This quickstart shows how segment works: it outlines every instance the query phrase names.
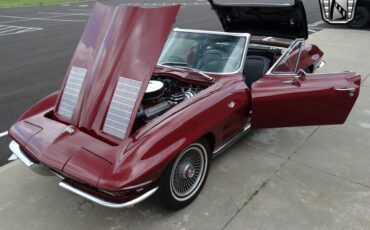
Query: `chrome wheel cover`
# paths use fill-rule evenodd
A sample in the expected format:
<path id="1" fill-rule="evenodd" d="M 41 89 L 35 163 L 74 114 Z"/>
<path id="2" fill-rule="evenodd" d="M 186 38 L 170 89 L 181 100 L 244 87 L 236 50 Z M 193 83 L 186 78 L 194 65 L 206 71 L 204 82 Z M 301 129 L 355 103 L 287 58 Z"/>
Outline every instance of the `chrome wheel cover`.
<path id="1" fill-rule="evenodd" d="M 204 180 L 208 165 L 208 157 L 206 149 L 201 144 L 197 144 L 197 143 L 190 146 L 178 156 L 173 166 L 170 179 L 170 185 L 171 193 L 176 200 L 181 201 L 185 201 L 191 198 L 198 191 L 202 184 Z"/>

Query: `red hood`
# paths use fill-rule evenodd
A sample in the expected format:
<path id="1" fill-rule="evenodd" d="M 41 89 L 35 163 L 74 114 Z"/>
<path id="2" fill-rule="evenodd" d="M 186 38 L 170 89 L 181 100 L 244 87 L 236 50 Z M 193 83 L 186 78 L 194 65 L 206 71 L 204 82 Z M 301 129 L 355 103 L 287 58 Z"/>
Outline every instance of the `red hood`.
<path id="1" fill-rule="evenodd" d="M 159 8 L 145 8 L 126 6 L 110 7 L 97 2 L 69 67 L 62 91 L 56 107 L 57 115 L 60 120 L 92 132 L 117 143 L 118 139 L 124 139 L 129 135 L 147 85 L 153 72 L 164 45 L 175 21 L 180 6 L 175 6 Z M 111 110 L 110 106 L 117 84 L 122 86 L 120 90 L 124 91 L 117 96 L 128 97 L 121 102 L 131 105 L 126 110 L 130 112 L 125 118 L 129 121 L 125 125 L 125 133 L 117 132 L 113 135 L 107 135 L 107 126 L 112 124 L 106 124 L 107 111 Z M 72 96 L 63 100 L 65 90 L 78 96 L 73 111 L 73 115 L 69 117 L 64 115 L 60 107 L 61 102 L 74 105 L 68 101 Z M 76 71 L 81 73 L 74 74 L 81 79 L 72 80 L 68 83 L 68 77 Z M 83 82 L 78 94 L 75 83 Z M 132 89 L 125 89 L 127 83 Z M 69 91 L 70 86 L 76 88 Z M 69 105 L 64 105 L 68 108 L 73 108 Z M 112 140 L 112 136 L 117 137 Z"/>
<path id="2" fill-rule="evenodd" d="M 68 69 L 66 78 L 60 94 L 57 99 L 45 99 L 30 109 L 35 113 L 29 112 L 10 129 L 10 134 L 32 158 L 74 178 L 92 185 L 96 185 L 103 171 L 115 162 L 123 153 L 129 141 L 127 137 L 130 132 L 146 88 L 176 17 L 180 6 L 175 6 L 160 8 L 145 8 L 126 6 L 111 7 L 97 3 L 90 18 Z M 109 132 L 107 121 L 113 108 L 110 102 L 117 96 L 130 98 L 132 94 L 132 88 L 137 89 L 135 100 L 131 101 L 132 109 L 124 137 Z M 53 114 L 41 109 L 47 106 L 51 107 L 52 103 L 56 103 L 55 107 L 56 115 Z M 98 135 L 110 141 L 103 141 L 96 138 Z M 67 108 L 73 108 L 70 115 Z M 72 97 L 68 94 L 75 94 L 76 98 Z M 128 82 L 128 86 L 124 85 Z"/>

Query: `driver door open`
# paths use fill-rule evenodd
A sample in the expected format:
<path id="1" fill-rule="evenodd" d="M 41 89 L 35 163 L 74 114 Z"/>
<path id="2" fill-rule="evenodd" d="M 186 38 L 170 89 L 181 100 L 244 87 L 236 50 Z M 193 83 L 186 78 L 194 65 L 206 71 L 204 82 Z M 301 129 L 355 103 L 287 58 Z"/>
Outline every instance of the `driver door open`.
<path id="1" fill-rule="evenodd" d="M 319 125 L 340 124 L 344 123 L 348 116 L 359 94 L 361 77 L 353 72 L 349 72 L 322 74 L 309 74 L 297 69 L 300 56 L 301 48 L 304 44 L 304 40 L 296 40 L 288 50 L 287 50 L 266 75 L 252 85 L 252 127 L 257 128 L 266 128 Z"/>

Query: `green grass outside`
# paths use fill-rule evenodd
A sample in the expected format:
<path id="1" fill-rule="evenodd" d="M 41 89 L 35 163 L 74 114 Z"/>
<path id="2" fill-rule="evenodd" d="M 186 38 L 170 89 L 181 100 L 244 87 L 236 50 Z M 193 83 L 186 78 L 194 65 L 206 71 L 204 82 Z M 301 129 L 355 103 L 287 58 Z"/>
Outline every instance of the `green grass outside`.
<path id="1" fill-rule="evenodd" d="M 77 2 L 82 0 L 0 0 L 0 8 L 3 7 L 10 7 L 21 6 L 38 5 L 51 4 L 55 3 L 70 2 Z"/>

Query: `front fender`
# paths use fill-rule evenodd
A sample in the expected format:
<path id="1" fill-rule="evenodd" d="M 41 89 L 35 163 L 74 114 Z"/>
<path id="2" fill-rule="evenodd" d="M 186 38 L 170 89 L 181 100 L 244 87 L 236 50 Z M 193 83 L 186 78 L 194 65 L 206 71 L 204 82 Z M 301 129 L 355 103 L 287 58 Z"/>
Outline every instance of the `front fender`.
<path id="1" fill-rule="evenodd" d="M 35 126 L 31 126 L 27 123 L 21 121 L 28 119 L 26 118 L 28 118 L 40 113 L 51 109 L 55 104 L 58 94 L 58 92 L 55 92 L 42 99 L 31 107 L 11 126 L 9 130 L 9 135 L 12 139 L 16 140 L 19 144 L 24 145 L 26 140 L 28 139 L 34 134 L 40 130 L 40 128 Z"/>
<path id="2" fill-rule="evenodd" d="M 27 110 L 24 114 L 19 117 L 17 121 L 25 120 L 25 119 L 44 111 L 48 110 L 54 107 L 59 94 L 59 91 L 57 91 L 47 96 L 39 101 Z"/>
<path id="3" fill-rule="evenodd" d="M 223 124 L 226 119 L 237 114 L 242 111 L 246 119 L 249 105 L 250 99 L 249 91 L 245 85 L 244 81 L 239 81 L 228 85 L 222 85 L 222 83 L 205 97 L 192 103 L 188 106 L 166 118 L 166 114 L 162 115 L 163 120 L 143 135 L 139 132 L 133 139 L 137 138 L 128 148 L 124 156 L 111 168 L 104 173 L 99 182 L 99 187 L 103 189 L 112 188 L 121 188 L 151 181 L 152 182 L 157 181 L 169 163 L 183 150 L 188 146 L 209 132 L 215 137 L 216 145 L 221 141 L 223 134 Z M 234 101 L 236 105 L 232 110 L 228 106 L 230 101 Z"/>

